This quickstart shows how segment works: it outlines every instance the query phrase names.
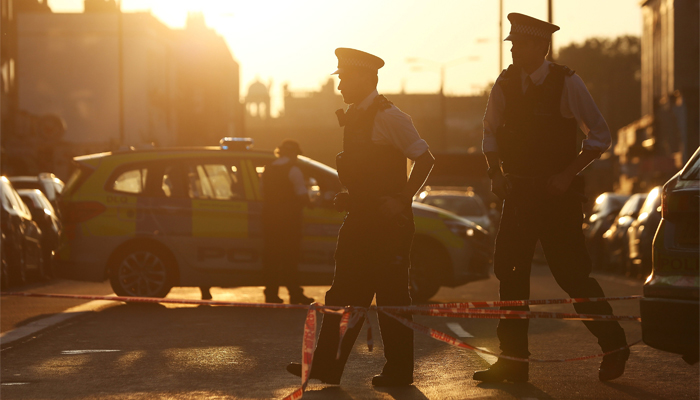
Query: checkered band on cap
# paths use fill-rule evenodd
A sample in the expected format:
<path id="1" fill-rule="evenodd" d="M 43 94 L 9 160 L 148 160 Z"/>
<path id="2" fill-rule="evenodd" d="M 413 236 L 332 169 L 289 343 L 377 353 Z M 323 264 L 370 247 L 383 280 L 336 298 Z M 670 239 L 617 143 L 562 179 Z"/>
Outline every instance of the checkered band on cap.
<path id="1" fill-rule="evenodd" d="M 354 58 L 343 58 L 338 61 L 338 68 L 347 68 L 351 67 L 358 68 L 363 68 L 376 70 L 382 67 L 374 60 Z"/>
<path id="2" fill-rule="evenodd" d="M 512 24 L 510 33 L 515 34 L 533 36 L 546 39 L 549 39 L 551 35 L 551 31 L 528 25 Z"/>

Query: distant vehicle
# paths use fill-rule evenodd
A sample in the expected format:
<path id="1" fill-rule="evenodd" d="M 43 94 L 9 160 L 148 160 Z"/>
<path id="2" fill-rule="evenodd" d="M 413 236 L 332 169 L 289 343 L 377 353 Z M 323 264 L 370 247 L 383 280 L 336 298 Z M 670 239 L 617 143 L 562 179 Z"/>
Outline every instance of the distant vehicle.
<path id="1" fill-rule="evenodd" d="M 637 219 L 640 210 L 646 198 L 647 194 L 643 193 L 639 193 L 631 196 L 624 205 L 609 229 L 603 235 L 603 250 L 605 254 L 604 263 L 604 269 L 620 272 L 625 272 L 629 269 L 627 265 L 629 258 L 629 246 L 627 232 L 629 227 L 633 221 Z"/>
<path id="2" fill-rule="evenodd" d="M 262 244 L 260 175 L 275 158 L 272 152 L 250 150 L 251 140 L 223 140 L 218 147 L 146 149 L 96 154 L 73 158 L 76 167 L 61 196 L 64 233 L 58 252 L 59 269 L 75 279 L 100 281 L 108 278 L 118 295 L 162 297 L 174 286 L 258 286 L 264 283 L 261 264 Z M 418 203 L 412 203 L 416 223 L 410 280 L 413 299 L 421 302 L 433 296 L 442 285 L 452 287 L 489 276 L 491 247 L 487 232 L 478 225 L 443 210 Z M 332 204 L 334 195 L 342 189 L 336 170 L 306 157 L 299 157 L 298 164 L 304 175 L 313 198 L 313 207 L 305 207 L 300 278 L 301 285 L 325 285 L 332 283 L 335 243 L 344 215 L 335 211 Z"/>
<path id="3" fill-rule="evenodd" d="M 481 226 L 491 235 L 495 235 L 495 226 L 492 215 L 490 215 L 480 196 L 476 195 L 472 189 L 468 187 L 435 187 L 427 186 L 416 196 L 415 201 L 449 211 L 459 216 L 469 220 Z"/>
<path id="4" fill-rule="evenodd" d="M 583 229 L 584 235 L 594 268 L 599 269 L 603 267 L 605 255 L 603 245 L 603 234 L 610 228 L 629 196 L 615 194 L 611 192 L 606 192 L 597 197 L 590 215 L 583 223 Z"/>
<path id="5" fill-rule="evenodd" d="M 665 184 L 661 193 L 662 218 L 653 241 L 653 252 L 652 273 L 644 283 L 644 297 L 641 301 L 640 308 L 642 320 L 642 336 L 645 343 L 654 348 L 683 355 L 683 359 L 690 364 L 697 363 L 699 356 L 699 280 L 700 270 L 699 266 L 700 240 L 699 236 L 700 218 L 700 149 L 698 149 L 681 171 Z"/>
<path id="6" fill-rule="evenodd" d="M 0 179 L 0 194 L 2 202 L 0 209 L 0 222 L 3 235 L 2 252 L 6 254 L 6 261 L 9 267 L 8 273 L 11 285 L 21 285 L 27 283 L 31 275 L 40 275 L 43 262 L 43 256 L 41 246 L 41 237 L 42 233 L 38 225 L 33 221 L 29 209 L 19 196 L 8 179 L 2 175 Z"/>
<path id="7" fill-rule="evenodd" d="M 52 173 L 41 173 L 36 176 L 13 176 L 9 178 L 16 190 L 23 189 L 36 189 L 41 190 L 51 203 L 56 210 L 58 206 L 57 200 L 65 186 L 63 182 Z"/>
<path id="8" fill-rule="evenodd" d="M 629 261 L 627 265 L 631 268 L 627 275 L 645 278 L 651 273 L 652 263 L 652 245 L 653 239 L 661 219 L 661 195 L 662 187 L 659 186 L 652 189 L 647 196 L 636 220 L 631 223 L 628 232 L 629 256 Z"/>
<path id="9" fill-rule="evenodd" d="M 39 226 L 42 232 L 42 240 L 41 244 L 44 262 L 42 269 L 42 275 L 47 278 L 54 277 L 52 262 L 53 256 L 60 242 L 60 238 L 62 227 L 61 223 L 52 205 L 43 193 L 37 189 L 19 189 L 17 192 L 28 207 L 31 213 L 33 219 Z"/>

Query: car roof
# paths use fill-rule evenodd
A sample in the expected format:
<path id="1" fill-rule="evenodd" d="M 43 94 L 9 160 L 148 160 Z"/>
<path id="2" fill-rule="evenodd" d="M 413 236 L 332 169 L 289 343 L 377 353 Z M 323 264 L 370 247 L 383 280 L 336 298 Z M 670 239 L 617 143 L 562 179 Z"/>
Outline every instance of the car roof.
<path id="1" fill-rule="evenodd" d="M 45 196 L 39 189 L 16 189 L 17 193 L 21 195 L 34 196 L 38 196 L 36 197 L 42 196 L 46 197 Z"/>
<path id="2" fill-rule="evenodd" d="M 476 197 L 476 194 L 472 191 L 467 191 L 447 190 L 429 190 L 426 197 L 431 196 L 445 196 L 466 197 Z"/>
<path id="3" fill-rule="evenodd" d="M 39 180 L 38 176 L 11 176 L 7 178 L 12 182 L 39 182 Z"/>

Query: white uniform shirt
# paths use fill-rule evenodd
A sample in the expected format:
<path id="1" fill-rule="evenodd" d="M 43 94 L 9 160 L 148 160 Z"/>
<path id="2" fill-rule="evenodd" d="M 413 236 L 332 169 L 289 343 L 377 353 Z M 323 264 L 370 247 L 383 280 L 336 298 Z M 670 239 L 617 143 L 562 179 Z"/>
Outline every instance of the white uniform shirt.
<path id="1" fill-rule="evenodd" d="M 379 145 L 392 145 L 403 153 L 408 158 L 414 160 L 426 152 L 429 148 L 427 142 L 421 138 L 414 125 L 410 116 L 402 111 L 393 104 L 391 107 L 377 113 L 374 122 L 372 137 L 372 142 Z M 359 110 L 365 110 L 370 106 L 378 95 L 377 89 L 359 103 L 351 105 L 350 108 L 355 108 Z"/>
<path id="2" fill-rule="evenodd" d="M 566 118 L 575 118 L 586 138 L 583 142 L 583 149 L 603 152 L 609 148 L 611 143 L 611 134 L 605 121 L 582 80 L 577 74 L 565 77 L 565 84 L 562 91 L 560 106 L 561 115 Z M 482 148 L 483 152 L 497 152 L 498 148 L 495 135 L 497 129 L 504 123 L 505 98 L 498 79 L 492 88 L 483 122 L 483 139 Z M 538 86 L 542 84 L 549 73 L 550 62 L 545 60 L 543 64 L 529 76 L 532 82 Z M 523 94 L 527 88 L 528 82 L 528 73 L 521 71 Z"/>

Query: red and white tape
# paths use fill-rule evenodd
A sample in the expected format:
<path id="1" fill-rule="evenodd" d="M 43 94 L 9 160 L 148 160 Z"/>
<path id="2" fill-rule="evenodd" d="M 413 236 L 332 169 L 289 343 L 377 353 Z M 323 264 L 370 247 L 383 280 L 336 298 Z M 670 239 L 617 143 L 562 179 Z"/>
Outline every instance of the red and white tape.
<path id="1" fill-rule="evenodd" d="M 523 362 L 546 362 L 544 363 L 578 361 L 600 357 L 626 349 L 641 342 L 640 340 L 623 347 L 607 352 L 593 355 L 564 359 L 553 359 L 521 358 L 506 356 L 498 354 L 472 346 L 442 332 L 436 330 L 400 317 L 385 311 L 381 311 L 385 314 L 395 319 L 401 323 L 415 331 L 423 333 L 435 339 L 451 345 L 457 347 L 471 350 L 496 357 Z"/>
<path id="2" fill-rule="evenodd" d="M 638 295 L 633 295 L 631 296 L 603 297 L 595 298 L 580 298 L 558 299 L 524 300 L 512 300 L 490 301 L 465 302 L 457 303 L 444 303 L 427 305 L 428 307 L 441 309 L 446 308 L 453 308 L 457 309 L 472 308 L 506 307 L 517 306 L 563 304 L 590 302 L 615 301 L 618 300 L 637 300 L 642 298 L 644 296 Z"/>
<path id="3" fill-rule="evenodd" d="M 252 308 L 285 309 L 307 309 L 302 350 L 302 385 L 283 400 L 294 400 L 302 398 L 309 380 L 316 340 L 317 312 L 341 315 L 340 330 L 340 344 L 346 332 L 363 318 L 368 323 L 367 342 L 369 351 L 373 351 L 373 341 L 372 330 L 367 311 L 373 309 L 382 312 L 414 330 L 456 347 L 463 348 L 506 359 L 525 362 L 564 362 L 585 360 L 604 356 L 630 347 L 641 342 L 641 340 L 606 353 L 565 359 L 542 359 L 530 358 L 526 359 L 501 355 L 477 348 L 444 333 L 395 315 L 394 313 L 413 314 L 442 317 L 514 319 L 551 318 L 570 320 L 605 321 L 641 321 L 641 317 L 533 311 L 499 310 L 486 309 L 492 307 L 521 306 L 547 304 L 562 304 L 605 301 L 641 299 L 642 296 L 532 300 L 493 301 L 437 304 L 425 306 L 372 306 L 368 308 L 350 306 L 346 307 L 328 306 L 316 303 L 309 305 L 275 304 L 265 303 L 247 303 L 207 300 L 172 299 L 141 297 L 78 295 L 17 292 L 0 293 L 5 296 L 14 296 L 116 301 L 128 303 L 155 303 L 205 305 Z"/>

